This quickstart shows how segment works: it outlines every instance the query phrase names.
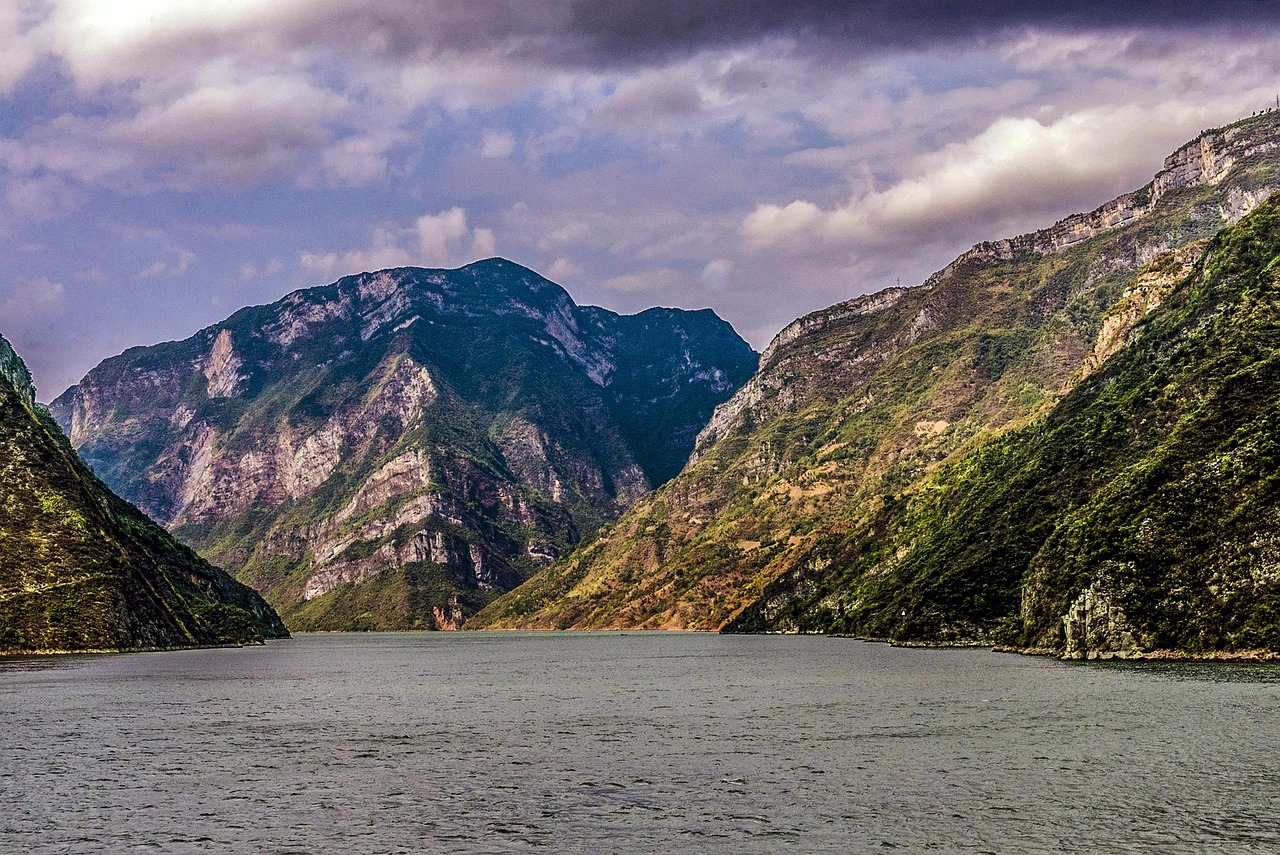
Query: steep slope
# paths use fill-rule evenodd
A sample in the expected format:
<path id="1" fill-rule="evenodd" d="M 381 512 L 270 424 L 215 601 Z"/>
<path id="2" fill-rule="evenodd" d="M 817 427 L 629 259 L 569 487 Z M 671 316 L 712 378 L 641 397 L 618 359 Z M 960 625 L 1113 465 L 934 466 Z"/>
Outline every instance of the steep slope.
<path id="1" fill-rule="evenodd" d="M 1131 334 L 1131 340 L 1042 419 L 956 462 L 850 530 L 824 537 L 797 569 L 771 585 L 764 598 L 731 624 L 738 630 L 824 630 L 910 640 L 990 641 L 1077 657 L 1133 656 L 1165 651 L 1196 654 L 1280 650 L 1280 300 L 1280 194 L 1212 241 L 1202 261 Z"/>
<path id="2" fill-rule="evenodd" d="M 1166 159 L 1164 168 L 1148 186 L 1040 232 L 978 245 L 917 288 L 890 289 L 803 317 L 782 331 L 762 356 L 760 371 L 716 413 L 701 435 L 691 466 L 591 541 L 479 615 L 471 626 L 722 628 L 761 596 L 778 577 L 812 561 L 815 546 L 881 519 L 887 506 L 945 463 L 964 456 L 1048 411 L 1122 345 L 1128 332 L 1197 262 L 1207 238 L 1248 212 L 1280 186 L 1280 113 L 1271 113 L 1207 132 Z"/>
<path id="3" fill-rule="evenodd" d="M 492 259 L 455 270 L 398 269 L 344 278 L 331 285 L 295 292 L 273 305 L 248 308 L 182 342 L 133 349 L 98 366 L 51 407 L 80 451 L 104 480 L 211 558 L 262 590 L 294 629 L 453 628 L 487 601 L 516 585 L 680 469 L 709 414 L 752 374 L 757 355 L 713 312 L 654 309 L 631 317 L 575 304 L 561 287 L 510 261 Z"/>
<path id="4" fill-rule="evenodd" d="M 0 337 L 0 552 L 0 652 L 105 651 L 246 643 L 287 634 L 274 611 L 255 593 L 211 566 L 106 488 L 78 458 L 52 418 L 37 405 L 29 374 L 6 340 Z"/>

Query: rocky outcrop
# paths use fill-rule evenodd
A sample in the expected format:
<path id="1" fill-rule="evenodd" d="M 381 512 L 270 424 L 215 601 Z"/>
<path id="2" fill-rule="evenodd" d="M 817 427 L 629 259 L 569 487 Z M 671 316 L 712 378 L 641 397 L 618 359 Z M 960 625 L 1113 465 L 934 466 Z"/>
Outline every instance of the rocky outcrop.
<path id="1" fill-rule="evenodd" d="M 1089 212 L 1070 216 L 1048 228 L 1013 238 L 980 243 L 930 278 L 926 286 L 946 280 L 958 269 L 972 262 L 1009 261 L 1020 253 L 1053 254 L 1147 217 L 1159 209 L 1162 200 L 1176 191 L 1220 184 L 1239 164 L 1269 156 L 1280 144 L 1276 131 L 1280 121 L 1280 113 L 1268 113 L 1257 119 L 1241 121 L 1226 127 L 1207 131 L 1166 158 L 1162 170 L 1142 189 L 1122 195 Z M 1231 187 L 1215 201 L 1218 224 L 1225 224 L 1236 221 L 1255 208 L 1276 188 L 1273 180 L 1257 186 L 1245 183 Z M 1168 244 L 1140 246 L 1132 259 L 1135 264 L 1146 264 L 1175 246 Z"/>
<path id="2" fill-rule="evenodd" d="M 1092 659 L 1141 658 L 1145 650 L 1135 637 L 1135 632 L 1105 582 L 1098 580 L 1080 592 L 1062 619 L 1064 641 L 1060 656 L 1065 659 Z"/>
<path id="3" fill-rule="evenodd" d="M 22 359 L 18 356 L 4 336 L 0 336 L 0 379 L 8 382 L 18 396 L 30 407 L 35 407 L 35 388 L 30 373 Z"/>
<path id="4" fill-rule="evenodd" d="M 836 305 L 793 321 L 776 336 L 761 356 L 759 371 L 726 402 L 716 407 L 708 423 L 698 435 L 690 462 L 696 462 L 704 450 L 739 426 L 746 415 L 758 420 L 772 417 L 812 394 L 812 389 L 805 387 L 803 364 L 814 355 L 812 341 L 839 335 L 868 316 L 883 315 L 895 306 L 909 290 L 900 288 L 891 288 Z M 828 363 L 837 359 L 860 374 L 873 369 L 896 351 L 882 342 L 874 342 L 871 347 L 825 358 Z M 911 343 L 915 330 L 910 330 L 902 342 Z M 921 322 L 927 321 L 926 311 L 920 315 Z"/>
<path id="5" fill-rule="evenodd" d="M 214 558 L 261 586 L 297 628 L 400 628 L 431 625 L 448 596 L 465 615 L 546 565 L 678 470 L 713 407 L 734 392 L 756 367 L 756 356 L 728 325 L 711 313 L 660 309 L 629 316 L 576 305 L 563 289 L 517 264 L 496 258 L 457 270 L 397 269 L 348 277 L 330 285 L 296 292 L 272 305 L 246 309 L 182 342 L 131 350 L 102 364 L 52 404 L 80 451 L 113 487 Z"/>

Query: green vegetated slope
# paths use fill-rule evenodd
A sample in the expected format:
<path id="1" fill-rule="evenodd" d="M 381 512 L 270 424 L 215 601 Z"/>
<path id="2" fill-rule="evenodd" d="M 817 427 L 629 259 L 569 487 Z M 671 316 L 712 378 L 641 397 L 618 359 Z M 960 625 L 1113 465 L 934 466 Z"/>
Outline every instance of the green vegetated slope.
<path id="1" fill-rule="evenodd" d="M 575 304 L 563 289 L 522 266 L 492 258 L 457 270 L 398 269 L 354 276 L 240 312 L 184 341 L 131 350 L 99 365 L 51 407 L 82 454 L 106 481 L 207 556 L 264 592 L 293 629 L 454 628 L 490 600 L 521 582 L 680 469 L 714 406 L 728 398 L 755 370 L 758 355 L 713 312 L 654 309 L 630 317 Z"/>
<path id="2" fill-rule="evenodd" d="M 1133 332 L 1128 344 L 1042 418 L 941 469 L 909 493 L 893 497 L 853 529 L 823 538 L 796 569 L 771 585 L 765 596 L 729 626 L 738 630 L 823 630 L 904 640 L 978 640 L 1080 656 L 1135 655 L 1164 650 L 1195 654 L 1280 649 L 1280 198 L 1276 198 L 1217 236 L 1195 268 Z"/>
<path id="3" fill-rule="evenodd" d="M 0 337 L 0 652 L 107 651 L 246 643 L 288 635 L 276 614 L 257 594 L 203 560 L 129 504 L 116 497 L 82 463 L 53 419 L 35 400 L 28 371 L 6 341 Z"/>
<path id="4" fill-rule="evenodd" d="M 1172 155 L 1150 185 L 1041 232 L 979 245 L 918 288 L 892 289 L 831 307 L 794 322 L 765 350 L 758 373 L 710 420 L 688 468 L 582 547 L 483 611 L 471 627 L 834 628 L 829 621 L 800 619 L 826 597 L 840 598 L 848 575 L 832 588 L 818 582 L 853 566 L 851 554 L 830 548 L 838 542 L 852 550 L 899 516 L 905 500 L 940 469 L 985 449 L 1007 433 L 1037 422 L 1125 345 L 1133 326 L 1159 306 L 1172 287 L 1195 269 L 1207 239 L 1280 188 L 1280 114 L 1268 114 L 1207 132 Z M 908 636 L 918 640 L 973 639 L 974 630 L 936 622 Z M 991 636 L 984 616 L 977 637 Z"/>

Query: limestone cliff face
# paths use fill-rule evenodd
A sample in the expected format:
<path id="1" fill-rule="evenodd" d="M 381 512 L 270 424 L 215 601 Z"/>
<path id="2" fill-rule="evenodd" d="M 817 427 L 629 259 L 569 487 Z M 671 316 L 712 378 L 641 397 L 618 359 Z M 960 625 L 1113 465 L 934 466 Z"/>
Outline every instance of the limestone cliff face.
<path id="1" fill-rule="evenodd" d="M 1280 112 L 1208 132 L 1171 155 L 1149 186 L 1033 234 L 980 244 L 916 288 L 892 289 L 832 306 L 790 324 L 763 353 L 759 372 L 717 410 L 699 437 L 691 464 L 681 475 L 636 505 L 605 533 L 488 608 L 472 625 L 514 627 L 659 627 L 756 631 L 828 630 L 926 641 L 990 641 L 1020 605 L 1001 581 L 964 603 L 934 603 L 934 593 L 955 583 L 944 566 L 902 584 L 922 527 L 887 543 L 878 539 L 913 495 L 929 490 L 933 474 L 969 459 L 1007 434 L 1043 417 L 1129 345 L 1137 331 L 1163 308 L 1170 292 L 1200 265 L 1206 239 L 1255 208 L 1280 186 Z M 882 584 L 905 600 L 875 615 L 861 593 Z M 1101 591 L 1080 605 L 1087 626 L 1099 627 L 1108 593 Z M 1038 612 L 1034 625 L 1059 627 L 1079 588 L 1052 618 Z M 928 523 L 946 529 L 956 524 L 943 509 Z M 1079 638 L 1113 638 L 1087 629 Z M 1030 646 L 1059 644 L 1038 636 Z"/>
<path id="2" fill-rule="evenodd" d="M 270 306 L 248 308 L 182 342 L 134 349 L 101 364 L 52 405 L 77 447 L 110 484 L 189 541 L 265 590 L 295 628 L 434 627 L 436 615 L 466 614 L 542 567 L 678 470 L 708 414 L 752 373 L 757 357 L 729 326 L 711 313 L 655 310 L 628 317 L 574 303 L 563 289 L 521 266 L 497 258 L 456 270 L 399 269 L 348 277 L 331 285 L 297 292 Z"/>
<path id="3" fill-rule="evenodd" d="M 974 260 L 1011 260 L 1016 254 L 1025 252 L 1043 255 L 1057 253 L 1095 237 L 1141 220 L 1160 209 L 1161 200 L 1178 191 L 1218 185 L 1236 169 L 1271 160 L 1280 141 L 1276 136 L 1277 115 L 1272 114 L 1205 132 L 1167 157 L 1162 170 L 1144 187 L 1110 201 L 1091 212 L 1073 215 L 1046 229 L 1013 238 L 980 243 L 929 279 L 930 283 L 946 279 L 957 269 Z M 1274 188 L 1273 179 L 1260 177 L 1258 184 L 1250 180 L 1233 182 L 1214 200 L 1213 209 L 1202 211 L 1221 225 L 1237 221 L 1268 197 Z M 1181 244 L 1177 240 L 1157 241 L 1134 245 L 1132 263 L 1147 264 L 1159 255 Z"/>

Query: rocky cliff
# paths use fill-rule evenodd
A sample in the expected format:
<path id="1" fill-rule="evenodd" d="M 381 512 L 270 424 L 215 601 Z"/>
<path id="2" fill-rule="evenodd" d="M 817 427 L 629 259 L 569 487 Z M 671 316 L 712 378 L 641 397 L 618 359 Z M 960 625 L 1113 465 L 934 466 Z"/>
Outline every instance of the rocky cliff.
<path id="1" fill-rule="evenodd" d="M 77 457 L 61 431 L 43 408 L 35 404 L 29 372 L 6 341 L 0 336 L 0 506 L 5 510 L 0 520 L 0 652 L 114 651 L 247 643 L 287 634 L 275 612 L 255 593 L 200 558 L 106 488 Z"/>
<path id="2" fill-rule="evenodd" d="M 510 261 L 493 259 L 456 270 L 398 269 L 347 277 L 331 285 L 297 292 L 274 304 L 246 309 L 184 341 L 131 350 L 98 366 L 51 405 L 79 451 L 106 481 L 210 557 L 264 591 L 293 628 L 447 628 L 546 565 L 681 468 L 705 419 L 755 370 L 757 355 L 714 313 L 655 309 L 629 317 L 575 304 L 561 287 Z"/>
<path id="3" fill-rule="evenodd" d="M 859 576 L 845 572 L 916 493 L 929 490 L 934 474 L 991 446 L 1007 433 L 1037 422 L 1123 350 L 1137 328 L 1198 265 L 1207 239 L 1280 188 L 1280 114 L 1271 113 L 1211 131 L 1174 153 L 1149 186 L 1043 231 L 976 246 L 917 288 L 893 289 L 830 307 L 794 322 L 765 350 L 758 373 L 716 412 L 699 438 L 693 462 L 681 475 L 635 506 L 607 531 L 487 609 L 471 626 L 733 628 L 763 630 L 832 629 L 923 641 L 992 641 L 991 625 L 980 620 L 919 621 L 910 636 L 899 626 L 834 620 L 829 608 L 852 610 Z M 855 566 L 886 575 L 912 543 L 892 541 Z M 1009 602 L 991 608 L 1007 615 Z"/>

